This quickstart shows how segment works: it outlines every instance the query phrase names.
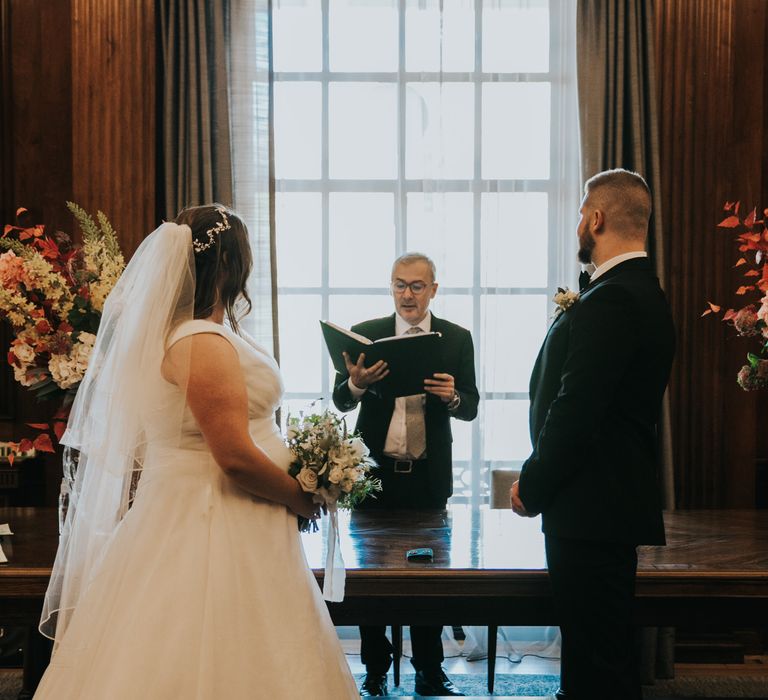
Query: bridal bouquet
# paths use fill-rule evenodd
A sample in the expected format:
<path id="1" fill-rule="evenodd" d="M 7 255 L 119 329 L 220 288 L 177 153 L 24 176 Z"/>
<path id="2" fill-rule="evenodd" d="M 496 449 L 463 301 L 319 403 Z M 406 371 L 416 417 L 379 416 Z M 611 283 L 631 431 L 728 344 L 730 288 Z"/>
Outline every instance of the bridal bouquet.
<path id="1" fill-rule="evenodd" d="M 368 496 L 382 489 L 380 480 L 372 477 L 371 472 L 376 466 L 375 462 L 370 458 L 368 448 L 358 435 L 348 433 L 345 420 L 328 410 L 321 413 L 288 417 L 286 441 L 294 457 L 288 473 L 297 480 L 304 491 L 313 494 L 314 501 L 330 509 L 340 508 L 352 509 Z M 302 532 L 317 531 L 317 523 L 300 517 L 298 526 Z"/>
<path id="2" fill-rule="evenodd" d="M 740 202 L 726 202 L 724 210 L 730 214 L 717 226 L 739 232 L 736 239 L 741 256 L 733 267 L 745 267 L 744 282 L 736 291 L 737 296 L 751 297 L 755 300 L 737 309 L 731 308 L 725 311 L 721 320 L 731 323 L 741 337 L 752 338 L 758 342 L 758 353 L 749 352 L 747 356 L 748 363 L 742 367 L 737 376 L 737 382 L 746 391 L 768 387 L 768 227 L 765 219 L 758 219 L 755 207 L 744 219 L 739 216 Z M 721 313 L 721 306 L 708 301 L 709 308 L 701 315 Z M 768 218 L 768 209 L 764 209 L 763 216 Z"/>
<path id="3" fill-rule="evenodd" d="M 326 410 L 321 413 L 288 417 L 286 441 L 295 458 L 289 468 L 289 474 L 295 477 L 305 492 L 312 493 L 314 502 L 321 504 L 327 509 L 330 519 L 323 590 L 324 599 L 333 602 L 343 601 L 346 574 L 340 546 L 338 524 L 338 507 L 351 509 L 368 496 L 381 489 L 381 481 L 371 476 L 371 472 L 376 466 L 374 461 L 370 458 L 368 449 L 358 435 L 348 433 L 345 420 Z M 304 532 L 318 531 L 316 522 L 299 517 L 299 529 Z"/>
<path id="4" fill-rule="evenodd" d="M 125 266 L 115 232 L 102 212 L 97 213 L 98 223 L 79 206 L 68 201 L 67 206 L 78 222 L 83 234 L 83 246 L 74 245 L 68 235 L 59 231 L 50 231 L 41 225 L 30 225 L 26 220 L 29 215 L 26 209 L 17 210 L 17 224 L 5 225 L 0 242 L 0 318 L 10 322 L 14 336 L 7 356 L 17 382 L 33 391 L 38 399 L 60 399 L 60 406 L 53 416 L 50 424 L 29 424 L 32 428 L 43 431 L 35 440 L 22 440 L 15 448 L 22 452 L 32 448 L 53 452 L 50 429 L 58 440 L 65 427 L 69 409 L 88 365 L 105 300 Z"/>

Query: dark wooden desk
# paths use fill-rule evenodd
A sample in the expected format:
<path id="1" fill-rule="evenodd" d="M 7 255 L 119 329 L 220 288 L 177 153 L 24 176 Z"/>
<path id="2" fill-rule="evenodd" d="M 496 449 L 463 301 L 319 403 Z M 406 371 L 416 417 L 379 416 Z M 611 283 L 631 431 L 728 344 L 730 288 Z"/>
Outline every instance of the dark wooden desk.
<path id="1" fill-rule="evenodd" d="M 552 612 L 539 519 L 520 519 L 510 511 L 454 506 L 446 512 L 407 512 L 342 514 L 342 549 L 348 570 L 345 601 L 328 605 L 336 624 L 378 623 L 383 624 L 558 624 Z M 641 548 L 637 593 L 637 620 L 644 625 L 679 625 L 701 622 L 765 626 L 768 622 L 768 511 L 682 511 L 665 515 L 669 546 Z M 0 508 L 0 523 L 9 523 L 14 534 L 0 540 L 9 562 L 0 565 L 0 624 L 36 625 L 57 547 L 57 517 L 54 509 Z M 323 537 L 318 533 L 303 537 L 308 560 L 320 583 L 324 574 Z M 430 546 L 436 554 L 433 563 L 409 563 L 404 559 L 407 548 Z M 25 687 L 35 688 L 45 647 L 28 666 Z"/>
<path id="2" fill-rule="evenodd" d="M 447 512 L 362 512 L 343 518 L 342 549 L 348 570 L 345 602 L 329 605 L 336 623 L 405 624 L 447 623 L 454 624 L 557 624 L 552 611 L 539 518 L 523 519 L 506 510 L 472 509 L 456 505 Z M 666 514 L 668 546 L 640 548 L 637 594 L 637 622 L 646 625 L 681 625 L 704 620 L 713 625 L 722 622 L 752 626 L 768 624 L 768 511 L 682 511 Z M 303 536 L 310 564 L 321 581 L 323 563 L 322 540 L 317 534 Z M 431 546 L 436 555 L 433 563 L 410 563 L 405 560 L 406 549 Z"/>

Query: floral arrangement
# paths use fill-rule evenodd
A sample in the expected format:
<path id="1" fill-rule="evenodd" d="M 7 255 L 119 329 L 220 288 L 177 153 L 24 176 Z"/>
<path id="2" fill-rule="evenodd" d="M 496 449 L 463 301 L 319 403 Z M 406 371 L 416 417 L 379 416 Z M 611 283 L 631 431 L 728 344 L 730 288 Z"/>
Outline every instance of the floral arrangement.
<path id="1" fill-rule="evenodd" d="M 557 291 L 553 298 L 553 300 L 557 307 L 555 311 L 555 318 L 573 306 L 581 296 L 578 292 L 570 290 L 566 287 L 564 288 L 558 287 Z"/>
<path id="2" fill-rule="evenodd" d="M 296 478 L 303 490 L 314 495 L 314 501 L 331 510 L 338 508 L 352 509 L 363 500 L 381 489 L 381 480 L 371 477 L 371 471 L 377 466 L 369 456 L 369 450 L 358 434 L 347 432 L 346 421 L 330 411 L 326 410 L 321 413 L 301 414 L 297 417 L 288 416 L 286 441 L 294 457 L 288 473 Z M 318 529 L 315 522 L 299 517 L 299 529 L 305 532 Z"/>
<path id="3" fill-rule="evenodd" d="M 722 320 L 731 324 L 740 336 L 751 338 L 759 342 L 758 353 L 748 352 L 747 362 L 737 374 L 737 382 L 746 391 L 768 387 L 768 228 L 765 224 L 765 219 L 758 219 L 756 207 L 744 219 L 739 216 L 740 202 L 726 202 L 723 210 L 730 214 L 717 226 L 738 232 L 736 239 L 741 256 L 733 267 L 745 267 L 744 277 L 745 281 L 736 291 L 737 296 L 754 297 L 753 301 L 738 309 L 729 308 L 723 313 Z M 702 315 L 720 314 L 721 306 L 708 301 L 708 307 Z M 764 209 L 763 216 L 768 218 L 768 209 Z"/>
<path id="4" fill-rule="evenodd" d="M 49 424 L 29 424 L 32 428 L 43 431 L 34 441 L 23 439 L 16 446 L 17 451 L 23 452 L 31 448 L 53 452 L 50 430 L 57 440 L 63 433 L 71 404 L 88 365 L 105 300 L 125 267 L 115 232 L 104 214 L 97 211 L 97 222 L 78 205 L 68 201 L 67 206 L 79 224 L 83 235 L 83 246 L 74 245 L 68 234 L 59 231 L 51 232 L 41 225 L 27 225 L 28 211 L 22 208 L 16 211 L 17 224 L 5 226 L 0 241 L 0 318 L 10 322 L 14 336 L 7 356 L 17 382 L 33 391 L 39 400 L 60 399 L 60 405 Z"/>

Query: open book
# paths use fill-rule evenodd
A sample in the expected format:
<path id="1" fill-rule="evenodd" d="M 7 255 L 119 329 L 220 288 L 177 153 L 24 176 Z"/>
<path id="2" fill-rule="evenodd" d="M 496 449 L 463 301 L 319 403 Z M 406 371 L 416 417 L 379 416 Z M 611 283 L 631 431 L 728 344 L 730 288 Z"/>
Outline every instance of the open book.
<path id="1" fill-rule="evenodd" d="M 356 362 L 360 353 L 365 353 L 364 366 L 369 367 L 379 360 L 383 360 L 388 363 L 389 374 L 373 386 L 380 395 L 395 397 L 424 393 L 424 379 L 431 378 L 434 373 L 442 371 L 441 334 L 436 332 L 387 337 L 373 341 L 361 335 L 326 321 L 320 321 L 322 331 L 331 359 L 336 370 L 342 374 L 346 374 L 346 367 L 342 353 L 346 351 L 352 362 Z"/>

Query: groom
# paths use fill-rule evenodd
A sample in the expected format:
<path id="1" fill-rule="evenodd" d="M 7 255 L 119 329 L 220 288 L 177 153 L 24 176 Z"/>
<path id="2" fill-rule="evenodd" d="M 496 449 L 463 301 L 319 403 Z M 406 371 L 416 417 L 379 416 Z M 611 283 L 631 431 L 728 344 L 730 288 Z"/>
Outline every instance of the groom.
<path id="1" fill-rule="evenodd" d="M 578 226 L 579 260 L 597 267 L 574 305 L 560 313 L 550 327 L 532 373 L 530 388 L 530 426 L 533 449 L 509 495 L 514 511 L 525 517 L 541 513 L 549 575 L 562 633 L 561 688 L 555 696 L 564 700 L 640 700 L 641 691 L 636 668 L 632 619 L 638 544 L 665 544 L 657 470 L 656 425 L 674 354 L 674 330 L 668 305 L 644 250 L 652 201 L 646 182 L 635 173 L 619 169 L 599 173 L 586 182 Z"/>

